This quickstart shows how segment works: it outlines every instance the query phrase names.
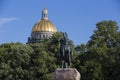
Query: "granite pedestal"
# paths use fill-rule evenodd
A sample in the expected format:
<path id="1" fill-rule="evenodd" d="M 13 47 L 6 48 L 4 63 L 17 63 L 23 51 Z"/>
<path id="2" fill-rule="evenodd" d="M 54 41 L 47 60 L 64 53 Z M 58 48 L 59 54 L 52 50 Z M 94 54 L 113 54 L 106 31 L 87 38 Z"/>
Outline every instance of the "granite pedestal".
<path id="1" fill-rule="evenodd" d="M 56 69 L 53 75 L 53 80 L 80 80 L 80 76 L 81 77 L 79 72 L 74 68 L 59 68 L 57 69 Z"/>

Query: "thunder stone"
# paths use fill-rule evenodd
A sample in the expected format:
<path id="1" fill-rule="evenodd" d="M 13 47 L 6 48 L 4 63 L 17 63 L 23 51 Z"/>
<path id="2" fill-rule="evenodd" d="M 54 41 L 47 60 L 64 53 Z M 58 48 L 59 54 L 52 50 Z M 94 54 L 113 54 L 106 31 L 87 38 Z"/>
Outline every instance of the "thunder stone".
<path id="1" fill-rule="evenodd" d="M 80 80 L 80 73 L 74 68 L 59 68 L 57 69 L 56 69 L 53 76 L 53 80 Z"/>

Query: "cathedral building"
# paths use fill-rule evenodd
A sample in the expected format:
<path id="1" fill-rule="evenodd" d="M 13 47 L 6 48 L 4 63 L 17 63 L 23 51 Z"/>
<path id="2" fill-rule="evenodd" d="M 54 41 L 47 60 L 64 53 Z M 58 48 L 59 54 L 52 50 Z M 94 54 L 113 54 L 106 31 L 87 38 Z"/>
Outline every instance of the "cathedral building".
<path id="1" fill-rule="evenodd" d="M 35 24 L 32 29 L 31 35 L 32 36 L 28 38 L 28 43 L 34 43 L 42 41 L 45 39 L 49 39 L 56 31 L 57 33 L 57 30 L 55 26 L 48 18 L 48 12 L 46 8 L 45 7 L 42 11 L 42 18 L 36 23 Z"/>

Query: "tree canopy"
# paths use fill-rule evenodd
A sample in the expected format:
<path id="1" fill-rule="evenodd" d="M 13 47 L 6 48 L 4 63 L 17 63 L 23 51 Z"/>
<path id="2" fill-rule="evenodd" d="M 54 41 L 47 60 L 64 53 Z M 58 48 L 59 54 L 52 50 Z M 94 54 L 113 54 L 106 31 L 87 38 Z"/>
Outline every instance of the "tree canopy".
<path id="1" fill-rule="evenodd" d="M 27 44 L 17 43 L 5 43 L 0 45 L 0 80 L 51 80 L 52 78 L 53 73 L 55 69 L 60 67 L 59 55 L 60 51 L 60 43 L 59 41 L 62 37 L 62 32 L 56 32 L 51 38 L 47 40 L 47 39 L 38 43 L 31 43 Z M 73 51 L 74 55 L 73 53 L 72 63 L 71 67 L 75 67 L 81 74 L 81 80 L 119 80 L 120 78 L 120 68 L 119 70 L 120 64 L 120 34 L 119 27 L 117 23 L 118 22 L 113 21 L 109 20 L 111 21 L 102 21 L 97 23 L 96 26 L 96 31 L 95 29 L 93 35 L 91 35 L 90 39 L 86 44 L 74 45 L 73 41 L 71 39 L 70 43 L 72 47 Z"/>

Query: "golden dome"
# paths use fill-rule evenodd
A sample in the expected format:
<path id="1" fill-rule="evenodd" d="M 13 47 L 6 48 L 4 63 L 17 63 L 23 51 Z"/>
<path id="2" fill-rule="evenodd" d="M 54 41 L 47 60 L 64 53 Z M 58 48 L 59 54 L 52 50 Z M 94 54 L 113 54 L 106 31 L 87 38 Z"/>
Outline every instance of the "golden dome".
<path id="1" fill-rule="evenodd" d="M 57 33 L 57 30 L 53 23 L 48 19 L 48 12 L 46 8 L 45 7 L 42 11 L 42 16 L 41 20 L 40 20 L 33 26 L 31 34 L 31 37 L 28 38 L 28 43 L 34 43 L 43 41 L 45 39 L 50 39 L 48 38 L 52 37 L 52 36 L 56 31 Z"/>
<path id="2" fill-rule="evenodd" d="M 52 25 L 52 22 L 50 20 L 46 19 L 41 19 L 40 21 L 35 24 L 32 30 L 32 32 L 44 32 L 42 31 L 49 32 L 57 32 L 56 27 L 55 27 L 53 23 Z"/>
<path id="3" fill-rule="evenodd" d="M 53 23 L 49 20 L 48 19 L 48 12 L 46 8 L 45 7 L 42 11 L 42 19 L 35 24 L 32 30 L 32 32 L 57 32 L 56 28 Z"/>

